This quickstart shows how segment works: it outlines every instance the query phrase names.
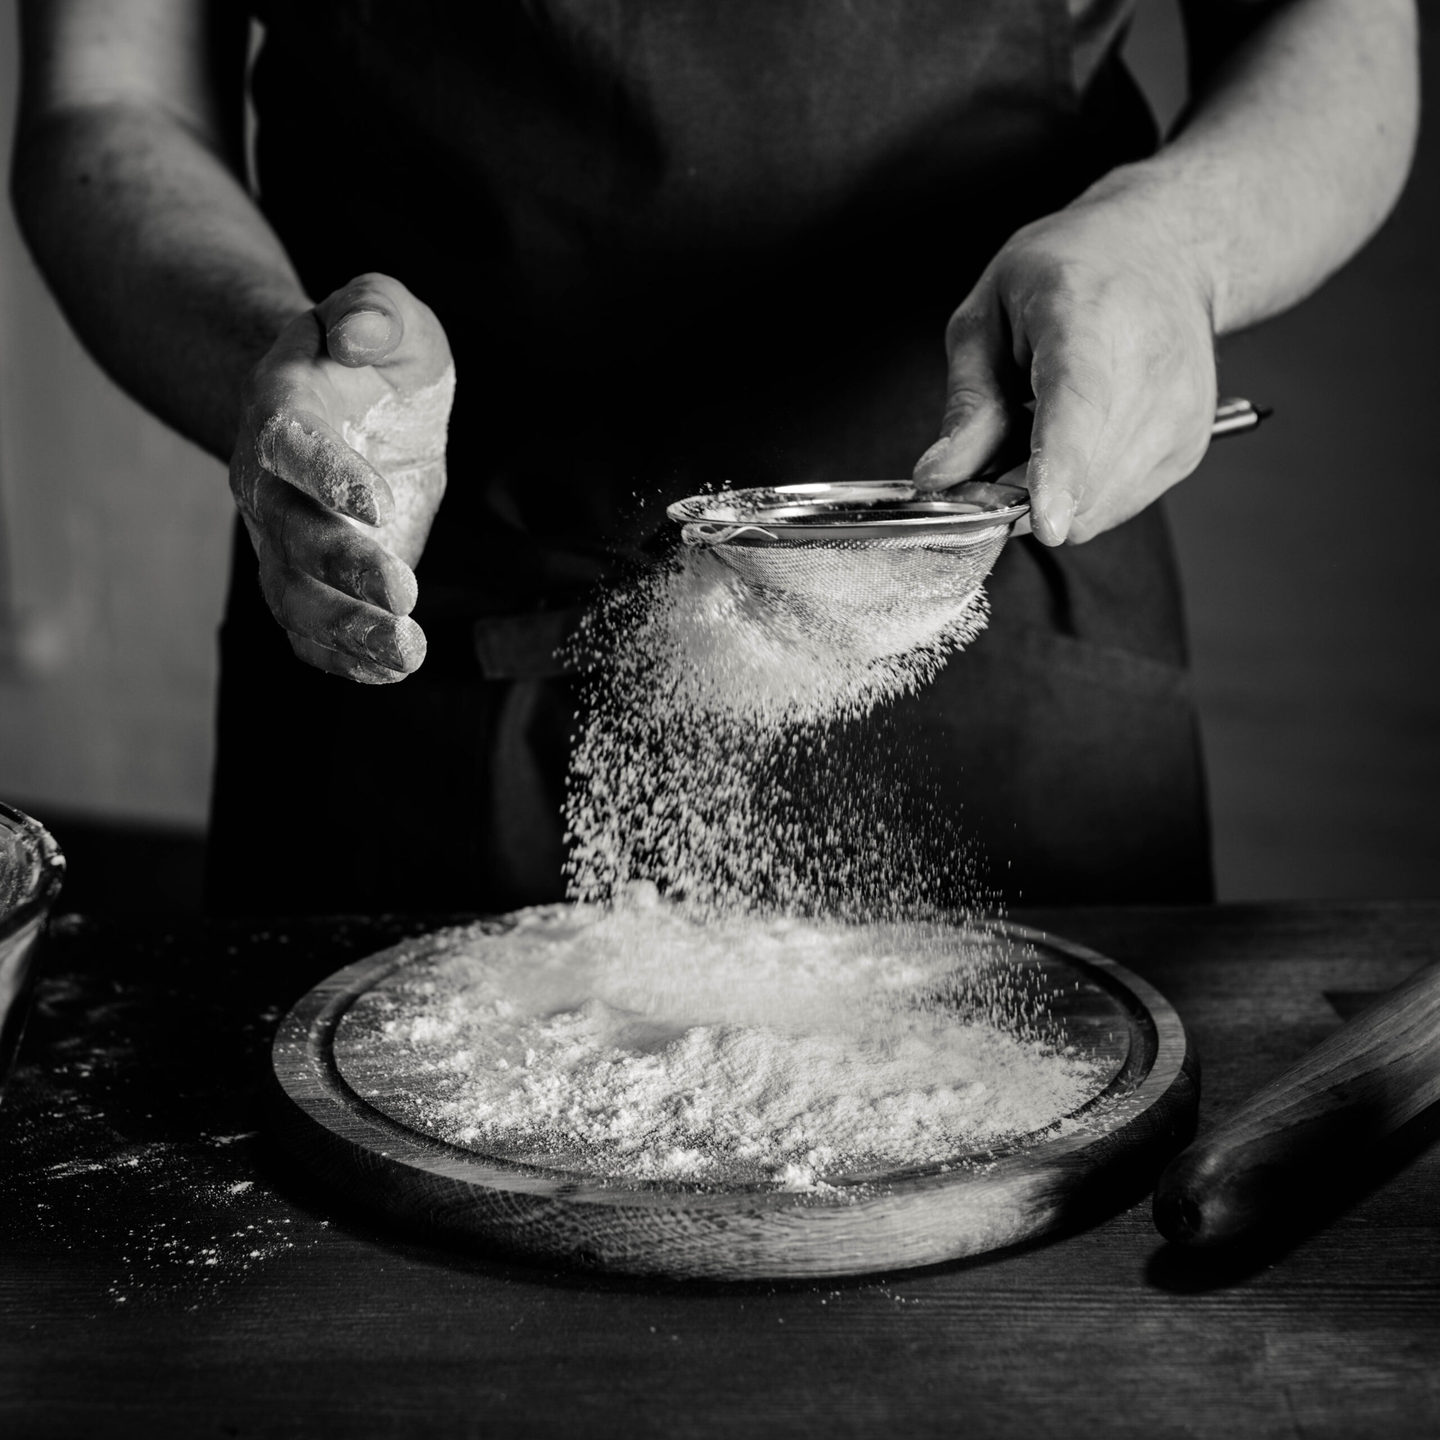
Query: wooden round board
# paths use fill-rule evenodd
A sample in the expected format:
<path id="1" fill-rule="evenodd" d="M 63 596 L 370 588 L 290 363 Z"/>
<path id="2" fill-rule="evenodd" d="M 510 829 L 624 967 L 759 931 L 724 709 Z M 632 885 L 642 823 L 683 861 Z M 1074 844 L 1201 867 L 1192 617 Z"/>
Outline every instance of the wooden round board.
<path id="1" fill-rule="evenodd" d="M 348 1085 L 335 1040 L 350 1007 L 403 970 L 440 953 L 446 933 L 402 944 L 343 969 L 302 998 L 282 1023 L 272 1049 L 281 1138 L 306 1167 L 352 1199 L 453 1242 L 616 1272 L 727 1280 L 855 1274 L 926 1265 L 985 1252 L 1093 1220 L 1142 1192 L 1194 1129 L 1199 1070 L 1177 1014 L 1153 988 L 1104 956 L 1044 933 L 1009 924 L 985 932 L 988 944 L 1002 943 L 1049 999 L 1050 1014 L 1067 1042 L 1096 1063 L 1094 1093 L 1063 1122 L 993 1149 L 956 1154 L 943 1163 L 897 1173 L 847 1176 L 814 1190 L 793 1192 L 755 1184 L 724 1186 L 595 1178 L 481 1154 L 423 1135 L 383 1113 Z"/>

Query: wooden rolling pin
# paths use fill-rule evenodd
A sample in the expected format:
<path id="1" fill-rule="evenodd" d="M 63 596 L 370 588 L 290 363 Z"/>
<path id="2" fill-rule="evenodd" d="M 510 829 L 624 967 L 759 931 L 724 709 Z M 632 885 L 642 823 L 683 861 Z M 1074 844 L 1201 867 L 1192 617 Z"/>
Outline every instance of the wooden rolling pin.
<path id="1" fill-rule="evenodd" d="M 1329 1179 L 1353 1173 L 1363 1151 L 1440 1099 L 1440 960 L 1421 969 L 1366 1008 L 1248 1100 L 1214 1130 L 1176 1157 L 1162 1174 L 1153 1199 L 1155 1224 L 1167 1239 L 1184 1245 L 1203 1246 L 1239 1240 L 1283 1217 L 1303 1183 L 1315 1194 Z"/>

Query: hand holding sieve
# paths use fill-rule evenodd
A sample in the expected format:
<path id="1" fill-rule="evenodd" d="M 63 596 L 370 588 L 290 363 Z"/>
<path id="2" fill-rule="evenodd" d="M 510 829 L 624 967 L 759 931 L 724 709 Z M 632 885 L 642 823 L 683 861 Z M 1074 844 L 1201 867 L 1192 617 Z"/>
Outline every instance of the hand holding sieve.
<path id="1" fill-rule="evenodd" d="M 998 478 L 1003 468 L 937 491 L 919 491 L 910 480 L 819 482 L 730 490 L 690 497 L 667 507 L 687 545 L 706 548 L 767 603 L 784 608 L 807 627 L 819 627 L 839 644 L 883 655 L 937 642 L 964 620 L 1017 521 L 1029 512 L 1028 490 Z M 1242 399 L 1227 399 L 1217 407 L 1211 436 L 1218 437 L 1253 429 L 1268 413 Z"/>
<path id="2" fill-rule="evenodd" d="M 1022 486 L 1001 481 L 998 477 L 1023 461 L 1023 455 L 996 466 L 985 473 L 940 490 L 919 491 L 910 480 L 819 482 L 729 490 L 691 497 L 668 506 L 667 515 L 681 525 L 685 543 L 717 546 L 778 544 L 801 545 L 879 541 L 976 534 L 1002 524 L 1008 529 L 1029 511 L 1028 491 Z M 1272 412 L 1233 397 L 1218 403 L 1211 433 L 1214 439 L 1251 430 Z"/>

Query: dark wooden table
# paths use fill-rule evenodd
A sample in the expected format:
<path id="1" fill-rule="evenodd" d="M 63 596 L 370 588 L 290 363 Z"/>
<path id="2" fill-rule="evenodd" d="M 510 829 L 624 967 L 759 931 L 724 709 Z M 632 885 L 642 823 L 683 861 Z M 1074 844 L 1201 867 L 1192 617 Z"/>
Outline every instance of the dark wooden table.
<path id="1" fill-rule="evenodd" d="M 324 974 L 428 925 L 396 920 L 176 926 L 67 920 L 58 924 L 18 1068 L 0 1105 L 0 1437 L 656 1434 L 670 1436 L 788 1432 L 1002 1436 L 1427 1436 L 1440 1434 L 1440 1132 L 1434 1111 L 1403 1131 L 1364 1173 L 1337 1156 L 1341 1193 L 1251 1254 L 1193 1262 L 1162 1245 L 1143 1198 L 1090 1230 L 1026 1249 L 933 1269 L 828 1284 L 705 1286 L 618 1280 L 448 1251 L 406 1235 L 311 1187 L 268 1142 L 261 1099 L 269 1038 L 283 1009 Z M 1355 1006 L 1440 952 L 1440 905 L 1355 904 L 1045 912 L 1015 916 L 1101 950 L 1154 982 L 1185 1018 L 1203 1058 L 1202 1126 L 1334 1028 Z"/>

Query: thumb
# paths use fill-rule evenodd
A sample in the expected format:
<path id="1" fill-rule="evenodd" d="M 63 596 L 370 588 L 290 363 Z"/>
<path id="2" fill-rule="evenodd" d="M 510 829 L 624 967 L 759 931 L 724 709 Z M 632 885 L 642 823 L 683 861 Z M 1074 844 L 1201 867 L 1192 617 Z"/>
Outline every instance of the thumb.
<path id="1" fill-rule="evenodd" d="M 918 490 L 940 489 L 975 475 L 997 456 L 1009 435 L 1012 419 L 1001 377 L 1009 359 L 998 331 L 966 303 L 954 316 L 946 333 L 949 355 L 946 402 L 941 438 L 928 448 L 914 467 L 913 482 Z"/>
<path id="2" fill-rule="evenodd" d="M 380 364 L 390 356 L 400 344 L 405 332 L 399 299 L 400 287 L 384 275 L 362 275 L 333 293 L 316 306 L 316 314 L 325 332 L 329 356 L 342 365 L 357 367 Z"/>

